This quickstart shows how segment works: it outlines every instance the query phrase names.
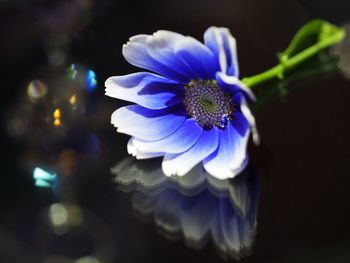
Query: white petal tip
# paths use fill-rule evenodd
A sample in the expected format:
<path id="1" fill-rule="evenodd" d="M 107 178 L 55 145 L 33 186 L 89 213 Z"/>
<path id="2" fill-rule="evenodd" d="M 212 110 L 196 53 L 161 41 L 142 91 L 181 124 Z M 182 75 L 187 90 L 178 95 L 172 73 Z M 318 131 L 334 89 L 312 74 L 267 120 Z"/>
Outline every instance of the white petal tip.
<path id="1" fill-rule="evenodd" d="M 169 163 L 165 160 L 163 160 L 162 165 L 162 170 L 165 176 L 166 175 L 168 177 L 176 176 L 177 174 L 176 175 L 176 170 L 172 169 L 172 167 L 167 164 Z"/>
<path id="2" fill-rule="evenodd" d="M 252 129 L 252 133 L 253 143 L 258 146 L 259 144 L 260 146 L 261 140 L 259 134 L 257 130 L 258 129 Z"/>

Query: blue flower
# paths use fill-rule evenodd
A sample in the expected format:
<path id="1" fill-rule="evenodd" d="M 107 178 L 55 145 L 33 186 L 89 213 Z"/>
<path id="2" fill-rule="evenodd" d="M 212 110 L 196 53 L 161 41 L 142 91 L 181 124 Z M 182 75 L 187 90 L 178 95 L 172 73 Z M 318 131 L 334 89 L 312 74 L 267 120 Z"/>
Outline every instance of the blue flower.
<path id="1" fill-rule="evenodd" d="M 162 30 L 150 35 L 138 35 L 131 37 L 128 43 L 123 46 L 123 55 L 130 64 L 152 72 L 140 72 L 122 76 L 109 77 L 105 83 L 107 96 L 132 102 L 136 104 L 120 108 L 112 114 L 111 121 L 118 131 L 132 136 L 128 143 L 128 152 L 139 159 L 143 159 L 164 156 L 162 166 L 164 172 L 167 176 L 176 175 L 183 176 L 198 163 L 203 162 L 204 167 L 208 173 L 220 179 L 231 178 L 237 175 L 248 163 L 247 144 L 251 128 L 254 128 L 254 119 L 247 105 L 247 101 L 254 100 L 254 94 L 238 78 L 239 74 L 235 40 L 226 28 L 211 27 L 204 33 L 204 44 L 189 36 L 184 36 L 174 32 Z"/>

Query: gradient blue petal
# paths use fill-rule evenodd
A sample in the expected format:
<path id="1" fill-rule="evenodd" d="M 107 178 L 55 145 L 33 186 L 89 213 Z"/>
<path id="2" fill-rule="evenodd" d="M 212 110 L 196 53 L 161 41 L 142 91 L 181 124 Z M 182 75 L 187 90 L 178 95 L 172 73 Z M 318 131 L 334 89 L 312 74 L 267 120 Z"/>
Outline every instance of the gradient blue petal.
<path id="1" fill-rule="evenodd" d="M 230 32 L 227 28 L 219 28 L 215 26 L 208 28 L 204 34 L 204 40 L 205 44 L 215 55 L 218 62 L 220 66 L 220 71 L 224 73 L 229 75 L 239 77 L 239 72 L 237 59 L 236 46 L 236 42 Z"/>
<path id="2" fill-rule="evenodd" d="M 202 129 L 194 119 L 187 119 L 182 125 L 182 126 L 169 136 L 157 141 L 150 141 L 134 140 L 134 145 L 137 150 L 143 152 L 156 152 L 160 150 L 167 153 L 180 153 L 184 152 L 193 146 L 198 140 L 202 133 Z"/>
<path id="3" fill-rule="evenodd" d="M 140 151 L 136 148 L 134 144 L 135 140 L 138 140 L 134 137 L 131 137 L 128 142 L 127 146 L 127 150 L 129 154 L 133 156 L 137 159 L 139 160 L 148 159 L 164 156 L 165 154 L 164 152 L 156 151 L 152 152 L 148 152 Z"/>
<path id="4" fill-rule="evenodd" d="M 256 145 L 260 145 L 260 136 L 257 127 L 256 123 L 255 118 L 250 110 L 248 106 L 248 104 L 245 98 L 241 92 L 237 92 L 232 98 L 235 105 L 239 105 L 239 107 L 236 107 L 236 111 L 242 114 L 247 121 L 250 129 L 252 133 L 253 141 Z"/>
<path id="5" fill-rule="evenodd" d="M 114 126 L 118 128 L 117 131 L 123 133 L 130 135 L 142 140 L 159 140 L 166 137 L 172 133 L 179 128 L 186 119 L 187 115 L 184 109 L 175 109 L 153 110 L 147 109 L 143 107 L 136 105 L 129 105 L 131 106 L 122 107 L 117 110 L 112 114 L 111 121 Z"/>
<path id="6" fill-rule="evenodd" d="M 193 72 L 196 76 L 196 79 L 211 79 L 215 78 L 215 75 L 218 70 L 218 64 L 213 53 L 207 47 L 197 40 L 191 37 L 187 37 L 175 43 L 175 54 L 188 64 Z"/>
<path id="7" fill-rule="evenodd" d="M 253 101 L 257 100 L 254 94 L 251 89 L 243 84 L 237 77 L 233 76 L 229 76 L 221 72 L 217 72 L 216 77 L 217 82 L 220 87 L 224 90 L 231 93 L 231 94 L 235 94 L 238 92 L 243 92 L 246 96 L 248 98 Z"/>
<path id="8" fill-rule="evenodd" d="M 216 128 L 209 130 L 203 130 L 201 136 L 198 140 L 195 145 L 185 152 L 180 154 L 165 154 L 163 161 L 162 166 L 164 173 L 168 176 L 175 175 L 182 176 L 189 172 L 193 167 L 204 159 L 212 153 L 218 146 L 218 133 Z"/>
<path id="9" fill-rule="evenodd" d="M 181 73 L 182 69 L 178 70 L 176 68 L 172 68 L 171 65 L 168 66 L 165 61 L 158 60 L 152 57 L 148 52 L 148 43 L 152 37 L 148 35 L 137 35 L 130 38 L 128 43 L 123 46 L 122 52 L 126 60 L 131 64 L 138 67 L 149 70 L 184 84 L 188 83 L 189 77 Z"/>
<path id="10" fill-rule="evenodd" d="M 183 92 L 183 87 L 176 82 L 155 74 L 144 72 L 140 72 L 127 75 L 111 77 L 107 79 L 105 83 L 106 90 L 106 95 L 111 97 L 136 103 L 144 107 L 151 109 L 161 109 L 180 103 Z"/>
<path id="11" fill-rule="evenodd" d="M 152 35 L 138 35 L 131 38 L 127 44 L 123 46 L 123 54 L 125 58 L 129 63 L 141 68 L 147 69 L 184 84 L 188 83 L 191 79 L 202 78 L 206 79 L 213 76 L 217 70 L 217 64 L 213 53 L 204 45 L 195 39 L 190 37 L 186 37 L 173 32 L 163 30 L 157 32 Z"/>
<path id="12" fill-rule="evenodd" d="M 233 114 L 233 118 L 231 121 L 232 124 L 241 137 L 242 137 L 246 136 L 247 132 L 249 132 L 250 125 L 248 121 L 244 115 L 242 113 L 238 112 L 234 112 Z"/>
<path id="13" fill-rule="evenodd" d="M 217 150 L 204 160 L 204 167 L 207 172 L 217 178 L 222 179 L 232 178 L 239 174 L 245 167 L 248 159 L 246 151 L 249 134 L 249 130 L 247 130 L 245 135 L 242 137 L 230 121 L 228 126 L 223 130 L 218 130 L 219 136 L 219 144 Z"/>
<path id="14" fill-rule="evenodd" d="M 152 35 L 148 37 L 146 43 L 147 53 L 155 60 L 160 62 L 168 67 L 168 68 L 173 69 L 177 72 L 186 77 L 187 80 L 196 79 L 196 75 L 193 71 L 191 65 L 189 65 L 177 55 L 175 51 L 175 47 L 178 43 L 187 38 L 180 34 L 174 32 L 162 30 L 156 32 Z"/>

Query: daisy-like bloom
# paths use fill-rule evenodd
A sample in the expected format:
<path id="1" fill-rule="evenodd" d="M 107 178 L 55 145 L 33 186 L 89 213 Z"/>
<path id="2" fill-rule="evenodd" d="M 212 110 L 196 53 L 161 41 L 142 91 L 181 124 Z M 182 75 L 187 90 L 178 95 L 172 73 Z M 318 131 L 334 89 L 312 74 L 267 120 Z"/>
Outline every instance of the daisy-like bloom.
<path id="1" fill-rule="evenodd" d="M 130 64 L 151 71 L 107 78 L 105 83 L 107 95 L 115 98 L 132 102 L 137 104 L 119 108 L 112 114 L 111 121 L 118 131 L 132 136 L 128 143 L 128 152 L 139 159 L 143 159 L 164 156 L 162 166 L 164 172 L 167 176 L 176 175 L 180 176 L 184 175 L 198 163 L 203 162 L 204 167 L 208 173 L 220 179 L 231 178 L 238 174 L 248 163 L 247 144 L 250 132 L 254 127 L 254 119 L 247 105 L 248 101 L 255 99 L 253 92 L 238 80 L 239 73 L 236 50 L 236 42 L 227 28 L 210 27 L 204 34 L 204 44 L 189 36 L 185 36 L 174 32 L 162 30 L 150 35 L 138 35 L 131 37 L 128 43 L 123 46 L 123 55 Z"/>

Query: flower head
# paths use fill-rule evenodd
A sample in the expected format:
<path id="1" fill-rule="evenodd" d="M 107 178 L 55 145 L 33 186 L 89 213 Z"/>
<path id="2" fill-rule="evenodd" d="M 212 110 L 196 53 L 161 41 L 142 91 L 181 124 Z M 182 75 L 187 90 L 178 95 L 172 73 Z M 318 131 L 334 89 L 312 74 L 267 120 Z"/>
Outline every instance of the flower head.
<path id="1" fill-rule="evenodd" d="M 151 35 L 137 35 L 131 38 L 128 43 L 123 46 L 123 54 L 126 60 L 133 65 L 152 72 L 140 72 L 122 76 L 110 77 L 106 82 L 106 95 L 131 102 L 136 104 L 120 108 L 112 114 L 111 121 L 118 131 L 132 136 L 128 143 L 128 152 L 139 159 L 164 156 L 162 165 L 164 173 L 169 176 L 174 175 L 183 176 L 198 163 L 203 162 L 204 167 L 209 174 L 221 179 L 234 177 L 244 168 L 248 160 L 246 149 L 249 136 L 254 120 L 247 106 L 247 101 L 255 99 L 254 94 L 238 78 L 239 72 L 236 51 L 236 42 L 227 28 L 210 27 L 204 34 L 204 44 L 191 37 L 168 31 L 161 30 Z"/>

